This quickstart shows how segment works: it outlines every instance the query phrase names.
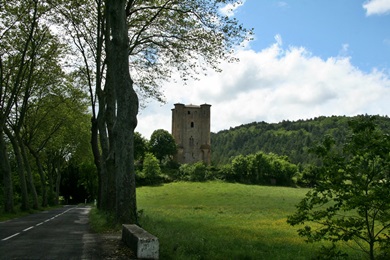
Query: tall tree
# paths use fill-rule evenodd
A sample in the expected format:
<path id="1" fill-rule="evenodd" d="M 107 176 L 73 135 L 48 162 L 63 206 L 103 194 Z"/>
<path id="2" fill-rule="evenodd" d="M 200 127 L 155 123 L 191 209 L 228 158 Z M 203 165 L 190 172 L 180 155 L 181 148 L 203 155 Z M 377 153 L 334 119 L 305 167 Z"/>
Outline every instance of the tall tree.
<path id="1" fill-rule="evenodd" d="M 113 86 L 109 84 L 105 85 L 107 65 L 106 67 L 105 38 L 108 33 L 106 27 L 107 13 L 105 9 L 105 2 L 102 0 L 93 1 L 89 0 L 85 0 L 76 2 L 62 1 L 61 5 L 55 6 L 55 10 L 62 16 L 56 16 L 58 25 L 62 25 L 62 31 L 66 31 L 65 35 L 71 36 L 70 40 L 66 38 L 68 44 L 73 44 L 78 49 L 83 65 L 74 64 L 80 83 L 78 84 L 88 86 L 92 111 L 91 126 L 91 145 L 95 163 L 98 173 L 98 198 L 97 202 L 98 208 L 106 211 L 115 212 L 115 182 L 112 137 L 113 139 L 113 129 L 115 114 L 115 97 L 112 90 Z"/>
<path id="2" fill-rule="evenodd" d="M 42 10 L 39 5 L 38 1 L 1 1 L 0 12 L 1 21 L 0 24 L 1 38 L 0 45 L 1 50 L 0 57 L 0 149 L 0 169 L 4 179 L 5 203 L 5 212 L 13 211 L 13 191 L 10 166 L 4 138 L 7 120 L 11 119 L 15 119 L 11 114 L 17 103 L 25 85 L 29 82 L 34 65 L 34 58 L 36 54 L 33 46 L 40 43 L 36 36 L 39 29 L 39 20 Z M 23 197 L 22 207 L 27 208 L 26 185 L 21 185 Z M 25 180 L 19 157 L 19 174 L 23 184 Z M 15 136 L 8 129 L 8 136 L 12 138 Z M 17 149 L 16 139 L 13 139 L 13 144 L 15 149 Z M 20 153 L 16 151 L 17 157 Z"/>
<path id="3" fill-rule="evenodd" d="M 134 159 L 138 161 L 142 161 L 148 148 L 148 140 L 142 136 L 139 132 L 135 132 L 134 135 Z"/>
<path id="4" fill-rule="evenodd" d="M 136 222 L 136 206 L 133 161 L 133 132 L 136 125 L 136 117 L 138 110 L 138 98 L 135 91 L 143 98 L 151 96 L 162 101 L 163 97 L 159 88 L 162 82 L 170 80 L 172 73 L 178 72 L 184 79 L 202 72 L 207 66 L 217 70 L 220 59 L 232 59 L 231 52 L 235 45 L 250 37 L 251 32 L 244 29 L 235 19 L 221 15 L 219 8 L 228 3 L 234 3 L 234 0 L 220 1 L 192 0 L 191 1 L 157 0 L 140 1 L 136 0 L 104 1 L 95 1 L 83 0 L 74 5 L 65 1 L 57 9 L 66 17 L 64 25 L 70 25 L 72 35 L 85 63 L 83 70 L 90 88 L 92 107 L 95 108 L 96 96 L 99 109 L 93 111 L 92 126 L 92 146 L 100 179 L 101 208 L 116 212 L 118 221 Z M 108 192 L 114 179 L 117 192 Z M 85 14 L 80 10 L 89 10 Z M 91 26 L 95 26 L 95 30 L 91 30 Z M 100 147 L 97 143 L 99 137 Z M 115 171 L 115 176 L 110 175 Z M 114 193 L 116 197 L 110 197 Z"/>
<path id="5" fill-rule="evenodd" d="M 116 196 L 116 218 L 119 223 L 125 223 L 129 221 L 133 223 L 137 223 L 136 197 L 135 182 L 134 157 L 134 147 L 133 143 L 134 137 L 134 130 L 137 124 L 138 104 L 138 98 L 133 88 L 133 80 L 130 78 L 128 53 L 129 49 L 129 43 L 125 9 L 127 0 L 106 0 L 107 24 L 107 32 L 109 37 L 105 38 L 106 42 L 107 64 L 107 75 L 106 86 L 112 85 L 108 88 L 113 90 L 117 107 L 115 123 L 113 130 L 114 137 L 113 142 L 115 158 Z"/>
<path id="6" fill-rule="evenodd" d="M 288 217 L 288 222 L 292 225 L 306 224 L 297 231 L 310 242 L 325 240 L 335 243 L 342 241 L 355 241 L 357 249 L 364 251 L 371 260 L 380 255 L 379 249 L 388 253 L 390 242 L 390 184 L 389 180 L 390 170 L 390 136 L 378 130 L 374 117 L 362 116 L 349 123 L 352 133 L 341 151 L 335 148 L 333 139 L 329 137 L 321 144 L 314 149 L 315 153 L 322 159 L 322 166 L 317 170 L 316 175 L 317 182 L 315 188 L 308 192 L 303 200 L 298 204 L 296 213 Z"/>
<path id="7" fill-rule="evenodd" d="M 34 209 L 38 207 L 38 199 L 28 160 L 26 159 L 25 150 L 24 143 L 22 139 L 22 128 L 25 123 L 28 112 L 34 105 L 36 99 L 42 95 L 39 93 L 46 93 L 53 92 L 54 86 L 62 86 L 67 79 L 59 64 L 59 60 L 63 52 L 63 46 L 59 44 L 58 40 L 52 35 L 46 25 L 40 25 L 42 19 L 37 15 L 36 28 L 27 52 L 26 67 L 20 84 L 21 88 L 18 94 L 14 98 L 14 104 L 7 122 L 9 130 L 7 134 L 12 144 L 18 167 L 19 177 L 19 181 L 21 189 L 22 199 L 22 208 L 26 208 L 27 200 L 27 188 L 26 181 L 32 197 Z M 41 6 L 35 7 L 42 12 L 38 15 L 43 16 L 45 9 Z"/>
<path id="8" fill-rule="evenodd" d="M 41 88 L 34 101 L 30 101 L 30 108 L 27 113 L 25 121 L 23 125 L 23 140 L 34 159 L 36 164 L 36 168 L 40 176 L 42 199 L 42 205 L 46 206 L 50 201 L 52 205 L 57 199 L 54 197 L 53 188 L 56 180 L 58 180 L 64 160 L 71 158 L 80 141 L 77 137 L 77 134 L 82 131 L 83 120 L 85 120 L 86 109 L 84 93 L 65 80 L 61 85 L 61 81 L 47 89 Z M 63 79 L 68 78 L 63 74 Z M 52 175 L 49 174 L 49 170 L 51 170 Z"/>
<path id="9" fill-rule="evenodd" d="M 156 157 L 160 162 L 161 163 L 163 159 L 167 158 L 166 157 L 175 155 L 177 151 L 177 149 L 175 141 L 172 135 L 167 131 L 163 129 L 158 129 L 153 132 L 150 139 L 149 145 L 150 150 Z"/>
<path id="10" fill-rule="evenodd" d="M 66 64 L 63 59 L 65 51 L 70 50 L 64 48 L 53 34 L 52 9 L 62 0 L 11 0 L 0 2 L 0 134 L 0 172 L 2 176 L 5 194 L 4 211 L 12 211 L 14 206 L 14 193 L 21 191 L 16 198 L 21 198 L 22 209 L 28 209 L 30 199 L 27 195 L 32 195 L 33 207 L 38 208 L 38 197 L 33 176 L 34 167 L 30 163 L 30 159 L 26 151 L 26 144 L 35 158 L 41 181 L 42 200 L 44 205 L 46 204 L 46 187 L 48 175 L 47 170 L 41 162 L 46 161 L 48 165 L 54 165 L 47 156 L 49 148 L 54 154 L 61 155 L 62 159 L 70 156 L 69 147 L 74 144 L 74 134 L 61 139 L 71 127 L 63 128 L 64 123 L 70 125 L 78 120 L 69 120 L 70 116 L 79 113 L 75 119 L 82 118 L 87 111 L 83 103 L 84 96 L 77 91 L 71 76 L 66 74 L 61 66 Z M 14 160 L 18 174 L 18 178 L 12 176 L 13 170 L 10 166 L 9 159 Z M 8 148 L 12 149 L 15 156 L 11 157 Z M 15 182 L 17 189 L 12 189 Z M 64 130 L 60 134 L 59 129 Z M 60 145 L 59 139 L 63 141 Z"/>

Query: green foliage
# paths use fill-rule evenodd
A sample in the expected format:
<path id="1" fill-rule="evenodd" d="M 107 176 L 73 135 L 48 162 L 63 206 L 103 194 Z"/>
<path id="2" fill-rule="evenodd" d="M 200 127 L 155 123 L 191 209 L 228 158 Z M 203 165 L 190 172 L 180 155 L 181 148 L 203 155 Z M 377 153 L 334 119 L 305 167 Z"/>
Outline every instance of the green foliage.
<path id="1" fill-rule="evenodd" d="M 128 26 L 130 42 L 129 55 L 132 69 L 137 72 L 131 75 L 140 89 L 137 93 L 142 96 L 141 100 L 152 97 L 162 101 L 164 97 L 160 90 L 161 82 L 171 80 L 172 72 L 178 72 L 184 81 L 194 77 L 207 67 L 217 70 L 221 59 L 228 60 L 233 60 L 232 51 L 236 46 L 250 40 L 252 36 L 252 30 L 245 29 L 235 18 L 222 15 L 218 8 L 226 4 L 234 3 L 234 0 L 220 1 L 208 1 L 200 0 L 182 1 L 175 0 L 171 1 L 133 1 L 128 6 Z"/>
<path id="2" fill-rule="evenodd" d="M 138 186 L 149 185 L 153 185 L 165 182 L 167 181 L 162 174 L 162 170 L 161 170 L 159 162 L 155 156 L 151 153 L 147 152 L 144 157 L 142 168 L 142 169 L 137 170 L 136 175 L 136 182 Z"/>
<path id="3" fill-rule="evenodd" d="M 145 156 L 143 164 L 143 174 L 147 177 L 155 177 L 161 174 L 161 171 L 158 160 L 157 159 L 152 153 L 146 153 Z"/>
<path id="4" fill-rule="evenodd" d="M 287 156 L 280 156 L 270 153 L 269 155 L 262 152 L 258 152 L 258 153 L 245 156 L 241 155 L 234 157 L 231 163 L 231 168 L 225 168 L 222 170 L 227 172 L 226 180 L 235 181 L 252 184 L 270 184 L 285 185 L 287 186 L 292 185 L 292 179 L 298 172 L 298 167 L 295 165 L 289 162 Z"/>
<path id="5" fill-rule="evenodd" d="M 172 135 L 167 131 L 163 129 L 158 129 L 153 132 L 151 136 L 149 144 L 150 148 L 150 150 L 156 157 L 161 163 L 163 159 L 164 159 L 170 156 L 173 156 L 176 152 L 177 151 L 176 144 Z"/>
<path id="6" fill-rule="evenodd" d="M 315 155 L 308 152 L 311 147 L 322 139 L 324 135 L 329 135 L 334 138 L 337 147 L 340 147 L 345 141 L 350 131 L 348 127 L 348 121 L 352 118 L 344 116 L 336 116 L 326 117 L 322 116 L 311 119 L 294 121 L 285 121 L 278 123 L 255 122 L 221 131 L 217 133 L 211 133 L 212 153 L 212 162 L 216 165 L 222 165 L 230 162 L 233 157 L 240 155 L 247 155 L 256 153 L 259 151 L 281 155 L 286 155 L 292 163 L 304 168 L 310 165 L 317 165 L 320 161 Z M 380 129 L 388 133 L 390 130 L 390 121 L 388 117 L 378 117 L 377 121 Z"/>
<path id="7" fill-rule="evenodd" d="M 11 142 L 7 156 L 13 153 L 16 157 L 9 157 L 12 168 L 12 174 L 18 173 L 19 177 L 14 180 L 15 189 L 11 190 L 10 182 L 4 183 L 9 191 L 6 200 L 12 195 L 17 203 L 21 200 L 22 208 L 26 210 L 30 207 L 38 208 L 38 200 L 42 201 L 43 206 L 57 204 L 59 197 L 59 183 L 61 179 L 61 173 L 67 166 L 70 160 L 77 160 L 79 164 L 89 160 L 91 155 L 89 145 L 90 116 L 87 109 L 85 93 L 77 83 L 73 73 L 68 73 L 69 69 L 64 70 L 64 56 L 68 51 L 59 39 L 58 35 L 52 34 L 48 24 L 51 9 L 50 4 L 56 5 L 56 1 L 11 1 L 1 2 L 0 13 L 1 21 L 0 25 L 1 37 L 0 48 L 2 52 L 0 66 L 1 98 L 4 106 L 0 113 L 0 118 L 8 120 L 0 120 L 0 135 L 3 139 L 3 129 L 8 135 L 7 141 Z M 34 177 L 35 173 L 39 173 L 39 182 Z M 0 165 L 9 164 L 4 161 Z M 33 161 L 30 155 L 34 157 Z"/>
<path id="8" fill-rule="evenodd" d="M 337 247 L 335 243 L 331 243 L 333 244 L 330 246 L 326 246 L 322 245 L 320 249 L 314 256 L 313 259 L 320 260 L 324 260 L 343 259 L 348 259 L 348 254 L 344 253 L 340 250 Z"/>
<path id="9" fill-rule="evenodd" d="M 181 178 L 181 180 L 193 181 L 197 182 L 202 181 L 206 181 L 208 173 L 207 175 L 208 170 L 206 166 L 203 162 L 196 162 L 198 163 L 188 164 L 184 164 L 180 166 L 179 170 Z"/>
<path id="10" fill-rule="evenodd" d="M 226 180 L 224 181 L 234 182 L 235 180 L 233 169 L 231 164 L 226 164 L 219 167 L 219 171 L 218 177 L 220 177 L 215 179 L 217 179 Z"/>
<path id="11" fill-rule="evenodd" d="M 139 132 L 135 132 L 134 135 L 134 157 L 135 161 L 141 160 L 143 159 L 148 148 L 148 142 Z"/>
<path id="12" fill-rule="evenodd" d="M 103 211 L 99 211 L 96 207 L 93 207 L 90 212 L 89 215 L 89 220 L 90 226 L 93 231 L 97 233 L 102 233 L 115 231 L 119 231 L 121 228 L 120 224 L 115 223 L 114 219 L 115 217 L 111 214 Z"/>
<path id="13" fill-rule="evenodd" d="M 356 241 L 356 247 L 366 253 L 372 260 L 379 254 L 379 250 L 388 251 L 390 230 L 390 184 L 389 180 L 390 170 L 390 136 L 380 131 L 376 124 L 375 117 L 361 116 L 350 121 L 351 133 L 341 150 L 336 147 L 333 139 L 328 136 L 313 150 L 321 159 L 322 164 L 316 169 L 316 184 L 313 190 L 309 191 L 303 200 L 298 204 L 296 213 L 287 218 L 290 225 L 306 225 L 298 230 L 299 234 L 304 237 L 310 242 L 325 240 L 335 243 L 341 241 Z"/>
<path id="14" fill-rule="evenodd" d="M 298 175 L 298 167 L 288 161 L 288 158 L 284 156 L 278 156 L 274 154 L 267 154 L 260 152 L 245 156 L 241 155 L 234 158 L 230 164 L 226 164 L 218 167 L 212 166 L 207 166 L 202 162 L 198 162 L 190 164 L 175 165 L 171 163 L 167 164 L 163 167 L 163 173 L 168 177 L 160 181 L 189 181 L 200 182 L 212 180 L 223 180 L 231 182 L 237 182 L 249 184 L 281 185 L 285 186 L 289 186 L 293 185 L 293 177 Z"/>
<path id="15" fill-rule="evenodd" d="M 233 60 L 232 50 L 239 44 L 250 39 L 252 31 L 244 29 L 235 18 L 222 15 L 218 8 L 235 1 L 145 1 L 94 1 L 90 0 L 70 1 L 29 1 L 9 0 L 0 3 L 0 44 L 1 50 L 0 65 L 1 99 L 3 104 L 0 117 L 0 136 L 3 141 L 3 128 L 8 130 L 20 140 L 21 148 L 26 144 L 37 165 L 22 166 L 22 160 L 18 160 L 19 173 L 28 168 L 29 184 L 32 179 L 29 169 L 39 172 L 41 185 L 37 189 L 42 192 L 43 203 L 49 199 L 54 199 L 53 192 L 61 177 L 59 173 L 67 170 L 69 158 L 77 157 L 79 164 L 88 163 L 90 154 L 84 147 L 91 137 L 84 132 L 85 122 L 90 122 L 90 116 L 84 121 L 87 110 L 80 89 L 88 85 L 92 112 L 92 146 L 99 175 L 101 187 L 99 194 L 111 199 L 101 198 L 101 202 L 115 198 L 106 194 L 108 187 L 115 189 L 110 183 L 112 175 L 123 181 L 117 181 L 117 202 L 123 203 L 135 194 L 132 155 L 127 148 L 133 146 L 132 140 L 128 138 L 135 128 L 138 109 L 138 101 L 153 97 L 161 101 L 163 97 L 159 89 L 161 82 L 169 80 L 177 70 L 184 80 L 203 72 L 207 66 L 217 70 L 221 59 Z M 13 209 L 13 192 L 18 200 L 19 190 L 12 190 L 12 178 L 15 174 L 8 169 L 9 161 L 4 159 L 0 165 L 7 167 L 1 175 L 7 208 Z M 162 144 L 160 148 L 153 150 L 160 162 L 175 153 L 170 145 Z M 145 150 L 143 140 L 136 134 L 134 147 L 136 159 L 142 160 Z M 18 189 L 23 187 L 22 197 L 27 197 L 27 189 L 22 177 L 16 180 Z M 5 159 L 11 153 L 2 148 L 0 153 Z M 79 185 L 89 187 L 89 175 Z M 138 99 L 133 90 L 133 86 L 142 98 Z M 132 196 L 123 195 L 125 191 L 130 191 Z M 123 72 L 130 70 L 133 78 Z M 107 209 L 117 203 L 107 203 Z M 51 34 L 52 28 L 61 33 Z M 129 207 L 115 207 L 119 211 Z M 130 173 L 132 179 L 123 177 Z M 79 49 L 79 55 L 75 54 L 74 49 Z M 115 153 L 115 161 L 111 156 Z"/>

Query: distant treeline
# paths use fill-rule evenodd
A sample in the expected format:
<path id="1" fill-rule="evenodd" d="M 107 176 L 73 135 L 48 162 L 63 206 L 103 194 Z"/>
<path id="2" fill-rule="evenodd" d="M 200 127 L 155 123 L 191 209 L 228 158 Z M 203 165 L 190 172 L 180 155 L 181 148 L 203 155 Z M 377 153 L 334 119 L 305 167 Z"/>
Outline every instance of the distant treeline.
<path id="1" fill-rule="evenodd" d="M 344 143 L 349 133 L 348 121 L 356 117 L 338 116 L 333 116 L 329 117 L 321 116 L 313 119 L 293 121 L 284 121 L 277 123 L 255 122 L 221 131 L 217 133 L 211 133 L 212 157 L 212 161 L 214 165 L 223 165 L 231 162 L 233 158 L 239 155 L 244 155 L 254 154 L 260 151 L 267 153 L 273 153 L 279 155 L 288 157 L 289 161 L 302 167 L 309 164 L 314 166 L 317 162 L 317 158 L 308 152 L 309 149 L 322 140 L 325 135 L 332 135 L 338 145 Z M 377 123 L 385 133 L 390 133 L 390 117 L 377 116 Z"/>

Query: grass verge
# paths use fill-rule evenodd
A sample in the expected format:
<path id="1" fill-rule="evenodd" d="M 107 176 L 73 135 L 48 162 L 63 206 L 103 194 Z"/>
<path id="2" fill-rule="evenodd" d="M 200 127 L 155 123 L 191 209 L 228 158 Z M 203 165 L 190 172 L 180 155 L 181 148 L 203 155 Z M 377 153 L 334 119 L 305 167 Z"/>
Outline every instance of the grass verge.
<path id="1" fill-rule="evenodd" d="M 140 187 L 137 191 L 138 208 L 140 212 L 140 223 L 143 228 L 160 239 L 160 259 L 309 259 L 313 257 L 316 251 L 320 249 L 321 244 L 307 244 L 297 233 L 295 227 L 289 226 L 286 222 L 287 216 L 295 212 L 295 206 L 306 194 L 307 190 L 293 188 L 257 186 L 219 182 L 193 183 L 179 182 L 156 187 Z M 354 252 L 350 252 L 353 260 L 361 257 Z"/>
<path id="2" fill-rule="evenodd" d="M 89 218 L 90 224 L 91 229 L 95 232 L 98 233 L 105 233 L 118 232 L 121 230 L 121 226 L 118 224 L 112 224 L 116 222 L 112 220 L 115 217 L 107 213 L 100 211 L 95 207 L 93 207 L 90 212 Z"/>
<path id="3" fill-rule="evenodd" d="M 52 206 L 43 208 L 35 209 L 31 209 L 24 211 L 20 210 L 20 207 L 15 207 L 15 208 L 14 212 L 10 213 L 6 213 L 1 210 L 0 211 L 0 222 L 1 222 L 13 219 L 18 218 L 32 214 L 38 213 L 44 211 L 53 209 L 64 206 L 62 205 L 58 205 L 56 206 Z"/>

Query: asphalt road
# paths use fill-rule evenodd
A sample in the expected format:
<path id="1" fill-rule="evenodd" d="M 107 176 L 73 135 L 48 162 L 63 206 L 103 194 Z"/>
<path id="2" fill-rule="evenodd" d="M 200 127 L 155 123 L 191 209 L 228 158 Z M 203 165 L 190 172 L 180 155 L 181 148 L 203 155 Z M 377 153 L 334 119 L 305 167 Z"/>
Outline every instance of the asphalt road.
<path id="1" fill-rule="evenodd" d="M 25 217 L 4 222 L 0 222 L 0 259 L 99 259 L 99 245 L 97 235 L 90 232 L 88 222 L 88 214 L 91 208 L 87 206 L 63 206 L 65 207 L 30 215 Z"/>

